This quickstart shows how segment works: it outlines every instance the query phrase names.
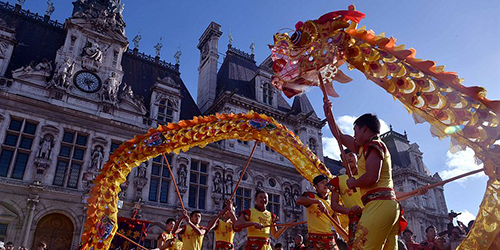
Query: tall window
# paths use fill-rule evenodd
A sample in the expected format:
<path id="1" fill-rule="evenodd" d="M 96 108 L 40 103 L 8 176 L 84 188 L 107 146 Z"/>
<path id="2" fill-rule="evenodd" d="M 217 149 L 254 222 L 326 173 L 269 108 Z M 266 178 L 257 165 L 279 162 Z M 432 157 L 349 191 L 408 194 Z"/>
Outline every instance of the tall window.
<path id="1" fill-rule="evenodd" d="M 271 194 L 269 193 L 268 195 L 269 199 L 268 199 L 269 201 L 266 209 L 270 211 L 276 215 L 276 216 L 280 216 L 280 196 L 275 194 Z"/>
<path id="2" fill-rule="evenodd" d="M 110 149 L 110 153 L 108 154 L 112 155 L 114 151 L 115 150 L 122 144 L 121 142 L 113 141 L 111 143 Z"/>
<path id="3" fill-rule="evenodd" d="M 9 177 L 16 179 L 23 179 L 24 174 L 32 147 L 33 142 L 35 135 L 37 124 L 23 119 L 12 118 L 6 133 L 5 139 L 1 149 L 0 158 L 0 176 Z"/>
<path id="4" fill-rule="evenodd" d="M 236 214 L 240 213 L 240 212 L 250 208 L 251 202 L 251 190 L 246 188 L 241 188 L 241 187 L 237 189 L 235 197 Z"/>
<path id="5" fill-rule="evenodd" d="M 69 131 L 64 131 L 64 133 L 61 144 L 61 148 L 59 154 L 54 178 L 53 185 L 74 188 L 78 188 L 79 177 L 85 154 L 87 143 L 88 136 L 84 134 L 79 132 Z"/>
<path id="6" fill-rule="evenodd" d="M 158 201 L 161 203 L 168 203 L 168 194 L 171 180 L 171 176 L 167 166 L 164 159 L 162 155 L 161 155 L 153 159 L 151 173 L 151 177 L 149 195 L 149 201 Z M 169 154 L 165 156 L 170 164 L 172 162 L 172 158 Z"/>
<path id="7" fill-rule="evenodd" d="M 208 171 L 208 164 L 200 161 L 195 160 L 191 160 L 190 180 L 189 189 L 189 207 L 194 208 L 201 209 L 205 209 L 206 201 L 206 197 L 208 186 L 207 187 Z"/>
<path id="8" fill-rule="evenodd" d="M 310 149 L 313 153 L 316 153 L 317 149 L 317 144 L 315 139 L 314 138 L 310 138 L 309 141 L 308 145 Z"/>
<path id="9" fill-rule="evenodd" d="M 7 235 L 7 230 L 8 224 L 2 223 L 0 223 L 0 241 L 5 241 L 5 239 Z"/>
<path id="10" fill-rule="evenodd" d="M 173 121 L 174 106 L 172 102 L 169 100 L 165 99 L 161 101 L 160 101 L 158 109 L 157 119 L 158 123 L 163 124 L 165 124 Z"/>
<path id="11" fill-rule="evenodd" d="M 273 101 L 273 92 L 272 88 L 269 83 L 264 83 L 263 86 L 263 102 L 267 104 L 272 105 Z"/>

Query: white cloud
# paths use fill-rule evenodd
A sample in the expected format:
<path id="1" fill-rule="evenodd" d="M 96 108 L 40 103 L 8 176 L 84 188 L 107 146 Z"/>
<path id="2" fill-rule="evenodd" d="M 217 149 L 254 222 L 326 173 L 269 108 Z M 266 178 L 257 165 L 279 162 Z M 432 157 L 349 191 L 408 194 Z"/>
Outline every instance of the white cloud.
<path id="1" fill-rule="evenodd" d="M 332 137 L 322 137 L 323 148 L 323 152 L 324 156 L 328 156 L 328 157 L 333 159 L 340 160 L 340 151 L 337 140 Z M 357 117 L 346 115 L 339 117 L 336 121 L 339 127 L 344 134 L 353 135 L 354 133 L 353 128 L 353 124 Z M 385 132 L 389 131 L 389 127 L 385 121 L 380 120 L 381 126 L 381 133 L 385 133 Z"/>
<path id="2" fill-rule="evenodd" d="M 447 159 L 445 164 L 447 168 L 439 173 L 443 179 L 447 179 L 477 169 L 484 167 L 482 163 L 480 164 L 476 163 L 474 156 L 474 152 L 471 148 L 466 148 L 466 150 L 458 152 L 454 154 L 448 151 L 446 155 Z M 481 173 L 475 174 L 455 181 L 458 182 L 463 182 L 469 178 L 477 178 L 485 176 L 484 172 L 479 172 Z"/>
<path id="3" fill-rule="evenodd" d="M 472 220 L 475 220 L 475 215 L 474 215 L 470 212 L 467 210 L 463 210 L 465 211 L 461 211 L 461 214 L 457 216 L 457 220 L 461 221 L 462 222 L 466 225 Z"/>

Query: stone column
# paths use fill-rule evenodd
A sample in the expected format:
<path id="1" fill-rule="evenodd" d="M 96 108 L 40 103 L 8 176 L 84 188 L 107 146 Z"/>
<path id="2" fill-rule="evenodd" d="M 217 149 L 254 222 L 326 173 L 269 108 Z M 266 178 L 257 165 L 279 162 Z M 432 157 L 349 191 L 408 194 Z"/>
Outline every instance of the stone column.
<path id="1" fill-rule="evenodd" d="M 24 229 L 24 233 L 22 243 L 23 246 L 27 246 L 28 241 L 32 223 L 33 221 L 33 217 L 36 206 L 39 201 L 39 197 L 40 196 L 36 195 L 34 196 L 29 196 L 31 197 L 27 199 L 27 210 L 28 214 L 25 218 L 23 229 Z"/>

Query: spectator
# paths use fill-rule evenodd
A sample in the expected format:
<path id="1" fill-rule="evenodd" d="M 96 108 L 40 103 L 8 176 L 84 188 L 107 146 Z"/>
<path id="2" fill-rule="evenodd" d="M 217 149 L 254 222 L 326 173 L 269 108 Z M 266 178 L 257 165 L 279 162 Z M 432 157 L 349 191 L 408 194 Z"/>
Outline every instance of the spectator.
<path id="1" fill-rule="evenodd" d="M 461 231 L 459 227 L 453 227 L 451 234 L 449 238 L 449 249 L 454 250 L 458 247 L 463 240 L 464 238 L 462 230 Z"/>
<path id="2" fill-rule="evenodd" d="M 277 250 L 283 250 L 283 247 L 281 243 L 278 243 L 276 244 L 274 249 Z"/>
<path id="3" fill-rule="evenodd" d="M 4 243 L 3 241 L 0 241 L 0 250 L 5 250 Z"/>
<path id="4" fill-rule="evenodd" d="M 5 250 L 14 250 L 14 246 L 13 242 L 6 242 L 4 246 L 5 248 Z"/>
<path id="5" fill-rule="evenodd" d="M 45 242 L 39 242 L 37 246 L 36 250 L 46 250 L 47 248 L 47 246 Z"/>
<path id="6" fill-rule="evenodd" d="M 423 250 L 443 250 L 444 248 L 439 246 L 438 243 L 438 238 L 436 232 L 436 228 L 433 226 L 428 226 L 425 231 L 426 239 L 420 243 L 420 248 Z"/>
<path id="7" fill-rule="evenodd" d="M 19 248 L 18 246 L 18 250 L 28 250 L 28 248 L 24 246 L 20 246 Z"/>
<path id="8" fill-rule="evenodd" d="M 294 237 L 294 241 L 295 247 L 294 246 L 293 250 L 302 250 L 306 249 L 304 244 L 303 243 L 303 236 L 300 234 L 299 234 Z"/>
<path id="9" fill-rule="evenodd" d="M 406 246 L 408 250 L 419 250 L 419 244 L 414 241 L 413 235 L 414 235 L 412 231 L 409 229 L 407 229 L 403 231 L 403 239 Z"/>

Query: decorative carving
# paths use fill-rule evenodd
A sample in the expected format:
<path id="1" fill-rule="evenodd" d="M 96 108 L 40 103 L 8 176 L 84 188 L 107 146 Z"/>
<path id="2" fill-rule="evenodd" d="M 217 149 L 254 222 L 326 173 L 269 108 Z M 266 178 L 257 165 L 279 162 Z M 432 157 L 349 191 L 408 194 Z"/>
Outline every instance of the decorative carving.
<path id="1" fill-rule="evenodd" d="M 6 54 L 8 50 L 9 46 L 10 45 L 6 42 L 2 41 L 1 43 L 0 41 L 0 58 L 6 58 Z"/>
<path id="2" fill-rule="evenodd" d="M 66 58 L 64 62 L 56 69 L 56 73 L 54 75 L 53 79 L 49 82 L 47 87 L 56 86 L 64 88 L 68 88 L 69 87 L 71 82 L 70 80 L 74 70 L 74 62 L 73 62 L 68 58 Z"/>
<path id="3" fill-rule="evenodd" d="M 293 195 L 290 189 L 291 188 L 286 187 L 285 189 L 284 196 L 285 203 L 285 207 L 289 207 L 296 206 L 292 203 L 294 202 L 293 197 Z"/>
<path id="4" fill-rule="evenodd" d="M 180 64 L 180 58 L 182 54 L 182 51 L 181 53 L 180 48 L 174 55 L 175 61 L 177 65 Z"/>
<path id="5" fill-rule="evenodd" d="M 136 177 L 135 179 L 134 177 L 134 182 L 136 189 L 136 194 L 135 199 L 142 199 L 142 191 L 146 184 L 147 184 L 148 180 L 146 177 Z"/>
<path id="6" fill-rule="evenodd" d="M 224 180 L 224 193 L 227 194 L 231 194 L 233 190 L 233 184 L 234 184 L 233 180 L 233 176 L 231 174 L 227 174 L 225 179 Z"/>
<path id="7" fill-rule="evenodd" d="M 101 99 L 107 101 L 109 101 L 116 104 L 117 100 L 117 96 L 120 83 L 119 82 L 116 77 L 116 76 L 115 72 L 111 72 L 110 75 L 104 84 L 104 87 L 101 93 Z"/>
<path id="8" fill-rule="evenodd" d="M 99 145 L 95 146 L 93 151 L 92 154 L 91 161 L 91 165 L 89 169 L 96 170 L 98 171 L 101 170 L 104 157 L 103 151 L 103 147 Z"/>
<path id="9" fill-rule="evenodd" d="M 119 199 L 122 200 L 125 198 L 126 198 L 127 190 L 127 189 L 129 185 L 129 181 L 128 180 L 126 181 L 121 184 L 120 185 L 120 189 L 121 189 L 118 195 Z"/>
<path id="10" fill-rule="evenodd" d="M 251 49 L 251 54 L 254 55 L 255 53 L 255 43 L 252 43 L 249 48 Z"/>
<path id="11" fill-rule="evenodd" d="M 133 41 L 134 45 L 134 49 L 138 49 L 139 47 L 139 43 L 142 38 L 143 37 L 139 34 L 135 36 L 132 41 Z"/>
<path id="12" fill-rule="evenodd" d="M 99 39 L 95 40 L 97 41 L 88 40 L 82 50 L 82 54 L 84 61 L 87 65 L 88 64 L 92 65 L 97 68 L 101 65 L 103 57 L 103 54 L 99 44 Z"/>
<path id="13" fill-rule="evenodd" d="M 36 167 L 36 171 L 34 180 L 34 184 L 37 185 L 41 185 L 41 183 L 46 173 L 46 170 L 50 167 L 51 163 L 52 162 L 48 159 L 44 158 L 35 158 L 34 162 Z"/>
<path id="14" fill-rule="evenodd" d="M 39 146 L 39 150 L 37 154 L 37 158 L 48 159 L 50 159 L 51 152 L 54 145 L 54 139 L 53 135 L 49 134 L 45 134 L 42 141 Z"/>
<path id="15" fill-rule="evenodd" d="M 52 14 L 55 10 L 55 8 L 53 2 L 51 0 L 47 0 L 47 4 L 48 6 L 46 12 L 46 14 L 44 15 L 51 16 Z"/>
<path id="16" fill-rule="evenodd" d="M 228 34 L 229 40 L 229 45 L 233 45 L 232 44 L 234 40 L 234 39 L 232 35 L 231 28 Z"/>
<path id="17" fill-rule="evenodd" d="M 297 198 L 301 195 L 299 195 L 299 192 L 296 188 L 293 192 L 293 206 L 295 207 L 299 207 L 299 204 L 298 206 L 296 202 Z"/>
<path id="18" fill-rule="evenodd" d="M 124 8 L 124 4 L 120 0 L 104 1 L 89 0 L 87 1 L 78 1 L 74 2 L 73 18 L 84 18 L 89 20 L 92 23 L 94 31 L 103 32 L 107 30 L 115 30 L 123 34 L 124 33 L 125 23 L 122 15 Z"/>
<path id="19" fill-rule="evenodd" d="M 222 193 L 223 189 L 222 184 L 222 180 L 221 173 L 217 172 L 216 172 L 214 176 L 213 183 L 213 193 Z"/>
<path id="20" fill-rule="evenodd" d="M 178 186 L 187 187 L 187 170 L 185 165 L 180 165 L 180 166 L 177 172 L 178 178 L 177 182 Z"/>
<path id="21" fill-rule="evenodd" d="M 31 78 L 35 77 L 36 78 L 40 78 L 40 80 L 44 80 L 48 77 L 49 77 L 52 71 L 52 66 L 51 62 L 46 59 L 44 59 L 39 63 L 37 64 L 33 61 L 28 65 L 12 71 L 13 78 Z"/>
<path id="22" fill-rule="evenodd" d="M 25 0 L 17 0 L 17 4 L 21 5 L 22 6 L 24 4 Z"/>
<path id="23" fill-rule="evenodd" d="M 131 86 L 126 84 L 125 82 L 122 88 L 123 97 L 127 97 L 131 99 L 133 99 L 134 98 L 134 94 Z"/>

